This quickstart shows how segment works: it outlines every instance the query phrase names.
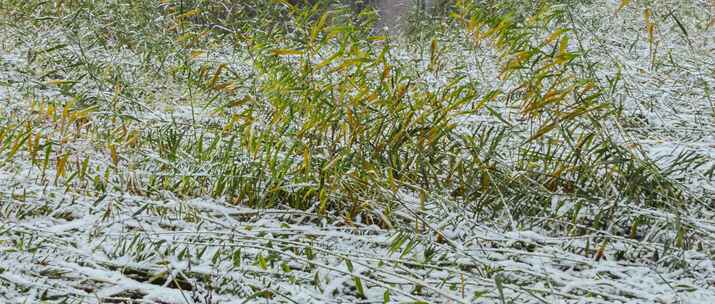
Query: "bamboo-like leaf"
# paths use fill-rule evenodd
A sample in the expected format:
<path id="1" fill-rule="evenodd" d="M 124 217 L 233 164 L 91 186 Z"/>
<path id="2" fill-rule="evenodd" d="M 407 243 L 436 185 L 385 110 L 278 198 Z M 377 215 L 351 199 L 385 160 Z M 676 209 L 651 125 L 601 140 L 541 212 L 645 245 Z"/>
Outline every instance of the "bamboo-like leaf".
<path id="1" fill-rule="evenodd" d="M 327 22 L 327 20 L 329 16 L 330 11 L 326 11 L 320 18 L 318 22 L 312 27 L 311 32 L 310 39 L 310 43 L 312 46 L 315 42 L 319 34 L 324 28 Z"/>
<path id="2" fill-rule="evenodd" d="M 68 155 L 66 154 L 59 156 L 57 160 L 57 177 L 61 177 L 65 175 L 66 169 L 67 159 Z"/>
<path id="3" fill-rule="evenodd" d="M 176 16 L 177 19 L 183 19 L 198 15 L 200 12 L 201 11 L 197 8 L 185 12 Z"/>
<path id="4" fill-rule="evenodd" d="M 619 6 L 616 11 L 616 15 L 617 14 L 623 9 L 630 3 L 630 0 L 621 0 Z"/>
<path id="5" fill-rule="evenodd" d="M 549 122 L 539 128 L 526 142 L 530 142 L 539 139 L 559 125 L 558 123 L 554 122 Z"/>

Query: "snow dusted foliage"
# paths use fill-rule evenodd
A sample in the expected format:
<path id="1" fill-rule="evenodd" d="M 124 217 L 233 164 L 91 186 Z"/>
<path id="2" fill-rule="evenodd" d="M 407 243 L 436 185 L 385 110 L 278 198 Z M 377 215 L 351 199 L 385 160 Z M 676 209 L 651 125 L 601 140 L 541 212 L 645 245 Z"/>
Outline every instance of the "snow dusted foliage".
<path id="1" fill-rule="evenodd" d="M 411 15 L 408 37 L 369 36 L 377 20 L 369 12 L 355 17 L 333 6 L 294 6 L 287 1 L 244 1 L 218 17 L 209 13 L 232 1 L 0 1 L 0 303 L 683 303 L 715 303 L 715 18 L 709 1 L 545 1 L 542 7 L 457 0 L 447 17 Z"/>

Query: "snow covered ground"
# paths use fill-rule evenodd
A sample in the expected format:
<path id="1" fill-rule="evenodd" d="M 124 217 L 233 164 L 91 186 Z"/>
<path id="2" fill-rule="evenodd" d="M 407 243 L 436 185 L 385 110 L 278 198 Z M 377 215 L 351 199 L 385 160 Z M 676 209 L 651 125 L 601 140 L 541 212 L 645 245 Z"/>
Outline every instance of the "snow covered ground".
<path id="1" fill-rule="evenodd" d="M 0 303 L 349 303 L 412 302 L 435 303 L 715 303 L 715 178 L 715 24 L 705 28 L 708 7 L 706 1 L 685 1 L 668 17 L 661 6 L 652 8 L 657 12 L 657 58 L 643 28 L 642 8 L 626 8 L 615 14 L 618 4 L 584 4 L 570 10 L 583 48 L 588 49 L 600 78 L 620 75 L 615 90 L 629 120 L 623 138 L 653 159 L 696 199 L 688 205 L 662 209 L 605 200 L 599 203 L 620 218 L 603 230 L 584 224 L 600 215 L 600 209 L 585 207 L 577 221 L 565 215 L 582 206 L 570 197 L 554 194 L 544 213 L 512 223 L 507 216 L 475 215 L 472 209 L 435 196 L 425 202 L 409 191 L 392 194 L 399 205 L 394 215 L 415 225 L 386 228 L 358 219 L 349 223 L 341 214 L 320 214 L 315 207 L 304 211 L 288 207 L 255 209 L 208 195 L 183 195 L 166 190 L 152 191 L 145 185 L 168 165 L 185 175 L 199 176 L 213 172 L 187 154 L 176 160 L 164 159 L 158 148 L 129 149 L 134 135 L 179 126 L 181 134 L 189 134 L 196 126 L 225 125 L 229 119 L 191 103 L 192 84 L 143 70 L 146 65 L 155 66 L 159 72 L 167 72 L 180 61 L 177 57 L 147 64 L 142 56 L 112 40 L 106 46 L 75 44 L 75 39 L 96 32 L 46 26 L 31 20 L 22 26 L 0 23 Z M 196 58 L 227 65 L 248 78 L 254 71 L 244 49 L 221 45 Z M 481 57 L 484 62 L 466 79 L 490 88 L 498 77 L 496 63 Z M 489 53 L 482 50 L 455 50 L 447 68 Z M 414 80 L 439 88 L 449 84 L 449 68 L 439 80 L 429 76 Z M 429 59 L 396 51 L 396 60 L 414 61 L 416 66 L 427 66 Z M 97 100 L 105 105 L 85 111 L 62 107 Z M 641 230 L 621 232 L 635 218 L 645 221 Z M 130 89 L 112 86 L 112 77 L 132 80 Z M 479 118 L 471 117 L 458 126 L 468 131 Z M 76 73 L 67 61 L 97 73 Z M 122 142 L 107 142 L 103 136 L 126 139 Z M 134 90 L 129 95 L 116 94 L 121 89 Z M 112 105 L 122 105 L 122 111 L 113 112 Z"/>

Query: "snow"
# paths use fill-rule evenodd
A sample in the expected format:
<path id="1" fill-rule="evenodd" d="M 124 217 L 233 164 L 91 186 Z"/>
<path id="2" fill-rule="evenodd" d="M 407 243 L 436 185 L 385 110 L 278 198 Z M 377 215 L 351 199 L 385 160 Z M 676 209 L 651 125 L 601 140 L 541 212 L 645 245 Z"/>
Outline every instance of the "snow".
<path id="1" fill-rule="evenodd" d="M 145 303 L 205 303 L 243 303 L 258 291 L 272 291 L 274 300 L 302 303 L 354 302 L 354 278 L 361 278 L 368 298 L 379 303 L 387 290 L 393 302 L 416 301 L 466 303 L 480 302 L 499 303 L 499 295 L 492 293 L 478 299 L 475 294 L 500 288 L 506 297 L 522 303 L 554 302 L 563 303 L 715 303 L 715 267 L 713 263 L 715 240 L 715 217 L 711 208 L 688 207 L 676 213 L 620 204 L 618 212 L 630 217 L 643 216 L 662 224 L 635 240 L 617 236 L 608 229 L 577 236 L 546 229 L 569 220 L 566 216 L 578 203 L 566 197 L 554 196 L 549 206 L 555 218 L 533 219 L 534 223 L 518 223 L 502 219 L 477 220 L 462 209 L 444 206 L 444 202 L 428 201 L 424 217 L 429 223 L 428 231 L 386 230 L 356 222 L 349 227 L 336 216 L 319 217 L 309 212 L 284 208 L 257 210 L 206 197 L 183 198 L 166 191 L 150 196 L 110 190 L 107 194 L 89 191 L 75 193 L 42 180 L 42 172 L 23 154 L 0 166 L 0 303 L 36 302 L 46 292 L 49 298 L 66 296 L 84 303 L 100 303 L 100 299 L 138 293 Z M 636 11 L 625 10 L 603 25 L 582 41 L 605 62 L 597 72 L 602 76 L 614 74 L 614 65 L 622 72 L 622 98 L 627 114 L 646 118 L 629 139 L 643 147 L 647 155 L 666 168 L 683 152 L 695 153 L 704 163 L 694 172 L 679 172 L 676 177 L 691 191 L 714 197 L 715 183 L 705 173 L 715 165 L 715 120 L 711 101 L 704 98 L 707 87 L 715 94 L 714 30 L 691 31 L 692 49 L 674 27 L 660 26 L 661 47 L 674 57 L 678 68 L 651 69 L 646 41 L 637 42 L 632 52 L 617 45 L 642 29 L 620 28 Z M 56 88 L 41 86 L 42 80 L 22 71 L 34 67 L 23 56 L 33 45 L 28 43 L 0 51 L 0 123 L 13 112 L 28 117 L 27 96 L 43 96 L 49 99 L 65 99 Z M 209 124 L 222 119 L 209 111 L 180 103 L 181 87 L 157 83 L 152 89 L 178 99 L 139 100 L 128 114 L 152 128 L 173 120 Z M 692 246 L 687 250 L 669 248 L 665 241 L 676 237 L 677 230 L 668 223 L 687 225 L 703 249 Z M 99 173 L 109 167 L 110 158 L 90 143 L 78 142 L 67 147 L 86 154 Z M 113 64 L 132 65 L 137 58 L 127 50 L 110 51 L 94 50 L 89 55 Z M 610 13 L 620 1 L 609 1 L 606 7 L 583 6 L 576 14 L 581 23 Z M 481 71 L 473 70 L 466 81 L 478 82 L 488 92 L 498 68 L 488 65 Z M 421 201 L 414 193 L 400 192 L 397 197 L 404 208 L 396 212 L 412 218 Z M 172 163 L 148 151 L 145 156 L 156 163 L 173 165 L 183 174 L 199 176 L 206 173 L 181 162 Z M 182 290 L 169 280 L 150 284 L 151 276 L 189 281 L 194 290 Z M 450 263 L 425 261 L 424 253 L 430 247 Z M 450 79 L 428 76 L 421 80 L 428 86 L 441 87 Z M 487 117 L 467 117 L 459 127 L 466 130 Z M 151 172 L 150 166 L 132 171 L 142 183 Z M 218 56 L 211 59 L 241 67 L 244 61 Z M 595 251 L 608 238 L 604 259 L 595 259 Z M 397 236 L 408 237 L 394 252 L 390 248 Z M 408 50 L 395 56 L 395 60 L 409 60 Z M 61 40 L 62 34 L 51 30 L 46 36 Z M 425 286 L 422 294 L 412 291 L 415 285 Z M 410 253 L 403 253 L 411 240 L 415 246 Z M 274 256 L 278 258 L 263 265 L 258 261 Z M 57 168 L 50 168 L 47 176 L 55 176 Z M 240 249 L 240 266 L 233 256 Z M 438 243 L 437 231 L 447 240 Z M 510 283 L 496 283 L 503 276 Z M 97 87 L 97 94 L 110 94 Z M 9 33 L 0 30 L 0 40 Z M 475 55 L 466 50 L 461 57 Z M 351 259 L 352 271 L 344 262 Z M 3 162 L 7 151 L 0 152 Z"/>

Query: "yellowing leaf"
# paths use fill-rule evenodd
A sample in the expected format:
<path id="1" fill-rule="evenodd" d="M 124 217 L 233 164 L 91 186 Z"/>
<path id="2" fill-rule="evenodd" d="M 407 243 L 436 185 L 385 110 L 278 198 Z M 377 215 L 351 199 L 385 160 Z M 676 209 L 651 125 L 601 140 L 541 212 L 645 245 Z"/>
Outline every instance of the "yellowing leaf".
<path id="1" fill-rule="evenodd" d="M 562 55 L 566 53 L 568 47 L 569 41 L 569 40 L 568 36 L 563 36 L 563 37 L 559 45 L 559 54 Z"/>
<path id="2" fill-rule="evenodd" d="M 67 159 L 68 155 L 63 155 L 57 159 L 57 176 L 60 177 L 64 176 L 65 175 Z"/>
<path id="3" fill-rule="evenodd" d="M 272 52 L 273 55 L 278 56 L 298 56 L 303 54 L 303 51 L 298 50 L 284 49 L 274 49 Z"/>
<path id="4" fill-rule="evenodd" d="M 197 15 L 201 12 L 200 11 L 199 9 L 193 9 L 177 16 L 177 19 L 187 18 L 193 16 Z"/>
<path id="5" fill-rule="evenodd" d="M 99 108 L 97 105 L 94 105 L 75 112 L 72 114 L 74 114 L 73 117 L 74 120 L 79 120 L 87 118 L 93 112 Z"/>
<path id="6" fill-rule="evenodd" d="M 117 152 L 116 145 L 112 144 L 109 145 L 110 154 L 112 162 L 115 166 L 118 164 L 118 156 Z"/>
<path id="7" fill-rule="evenodd" d="M 48 104 L 47 111 L 47 115 L 50 119 L 53 123 L 54 122 L 56 117 L 55 116 L 55 106 L 52 104 Z"/>
<path id="8" fill-rule="evenodd" d="M 528 142 L 538 139 L 542 137 L 547 133 L 554 129 L 554 128 L 558 126 L 558 123 L 553 122 L 549 123 L 548 123 L 543 126 L 532 135 L 528 140 Z"/>
<path id="9" fill-rule="evenodd" d="M 546 43 L 550 44 L 560 38 L 562 33 L 566 31 L 565 30 L 559 28 L 552 33 L 545 39 Z"/>
<path id="10" fill-rule="evenodd" d="M 236 90 L 237 86 L 238 85 L 234 82 L 228 81 L 230 82 L 221 83 L 214 86 L 214 89 L 217 90 L 228 93 L 232 93 Z"/>
<path id="11" fill-rule="evenodd" d="M 202 50 L 193 50 L 191 53 L 191 57 L 194 61 L 195 60 L 203 56 L 206 52 Z"/>
<path id="12" fill-rule="evenodd" d="M 207 86 L 210 88 L 213 88 L 218 80 L 220 76 L 221 73 L 226 66 L 226 64 L 220 64 L 219 66 L 210 80 Z"/>
<path id="13" fill-rule="evenodd" d="M 318 70 L 328 65 L 336 59 L 341 55 L 340 52 L 337 53 L 324 60 L 315 66 L 316 69 Z"/>
<path id="14" fill-rule="evenodd" d="M 616 11 L 616 15 L 619 12 L 624 8 L 630 3 L 630 0 L 621 0 L 620 4 L 617 10 Z"/>

